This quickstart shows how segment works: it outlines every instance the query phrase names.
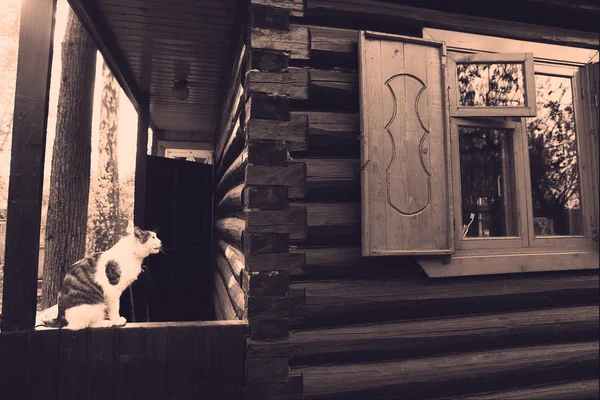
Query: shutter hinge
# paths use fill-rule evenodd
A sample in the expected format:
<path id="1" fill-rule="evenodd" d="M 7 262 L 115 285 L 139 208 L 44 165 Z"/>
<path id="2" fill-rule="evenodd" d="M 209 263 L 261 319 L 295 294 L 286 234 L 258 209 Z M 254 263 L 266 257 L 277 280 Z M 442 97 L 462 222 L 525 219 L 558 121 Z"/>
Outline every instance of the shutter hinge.
<path id="1" fill-rule="evenodd" d="M 595 228 L 592 232 L 592 240 L 598 242 L 599 240 L 599 235 L 597 230 Z"/>
<path id="2" fill-rule="evenodd" d="M 595 107 L 598 108 L 598 96 L 595 92 L 594 94 L 594 99 Z"/>

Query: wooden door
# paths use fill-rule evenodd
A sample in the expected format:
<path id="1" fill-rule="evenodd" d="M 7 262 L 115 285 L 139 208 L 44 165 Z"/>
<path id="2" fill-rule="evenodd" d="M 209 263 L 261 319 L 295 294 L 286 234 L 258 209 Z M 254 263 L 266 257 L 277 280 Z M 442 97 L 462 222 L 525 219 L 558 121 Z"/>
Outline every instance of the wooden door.
<path id="1" fill-rule="evenodd" d="M 150 272 L 142 273 L 134 286 L 136 321 L 167 321 L 206 320 L 211 319 L 210 292 L 212 257 L 212 165 L 151 156 L 147 156 L 146 204 L 145 209 L 145 229 L 156 231 L 163 244 L 164 253 L 148 257 L 144 262 Z"/>

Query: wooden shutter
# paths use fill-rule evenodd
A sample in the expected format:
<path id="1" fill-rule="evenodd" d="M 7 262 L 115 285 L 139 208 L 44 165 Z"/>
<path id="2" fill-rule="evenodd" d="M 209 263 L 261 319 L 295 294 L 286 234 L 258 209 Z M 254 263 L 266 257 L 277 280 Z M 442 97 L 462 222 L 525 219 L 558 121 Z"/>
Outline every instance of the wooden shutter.
<path id="1" fill-rule="evenodd" d="M 452 214 L 450 188 L 449 138 L 447 134 L 447 112 L 444 79 L 445 47 L 443 43 L 414 38 L 368 32 L 361 32 L 359 41 L 362 145 L 361 151 L 362 219 L 362 252 L 364 256 L 399 255 L 432 255 L 453 253 Z"/>
<path id="2" fill-rule="evenodd" d="M 600 229 L 599 205 L 600 191 L 600 148 L 599 105 L 600 87 L 599 78 L 600 72 L 599 63 L 595 62 L 587 65 L 581 68 L 580 72 L 583 90 L 583 109 L 585 124 L 585 130 L 589 136 L 591 145 L 589 150 L 590 164 L 593 176 L 592 181 L 593 187 L 591 191 L 593 198 L 594 210 L 594 218 L 592 230 L 593 239 L 597 242 Z"/>

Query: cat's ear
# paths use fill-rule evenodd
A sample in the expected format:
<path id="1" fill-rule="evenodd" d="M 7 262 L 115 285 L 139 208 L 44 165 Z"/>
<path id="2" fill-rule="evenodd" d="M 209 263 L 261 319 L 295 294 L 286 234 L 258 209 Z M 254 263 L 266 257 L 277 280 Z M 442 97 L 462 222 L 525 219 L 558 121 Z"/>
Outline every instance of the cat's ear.
<path id="1" fill-rule="evenodd" d="M 134 235 L 139 241 L 143 236 L 144 231 L 139 228 L 140 227 L 135 226 L 134 229 Z"/>

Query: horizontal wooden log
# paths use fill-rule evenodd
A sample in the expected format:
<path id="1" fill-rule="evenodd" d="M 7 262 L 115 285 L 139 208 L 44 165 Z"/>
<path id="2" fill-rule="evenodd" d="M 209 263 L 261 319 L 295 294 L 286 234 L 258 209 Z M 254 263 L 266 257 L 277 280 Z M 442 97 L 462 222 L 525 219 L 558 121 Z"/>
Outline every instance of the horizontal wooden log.
<path id="1" fill-rule="evenodd" d="M 307 26 L 295 25 L 292 24 L 287 31 L 264 29 L 255 27 L 251 29 L 251 43 L 252 49 L 264 49 L 289 52 L 291 59 L 297 59 L 301 60 L 309 58 L 309 32 Z"/>
<path id="2" fill-rule="evenodd" d="M 358 30 L 339 29 L 327 27 L 309 26 L 310 40 L 310 52 L 311 60 L 315 56 L 329 56 L 332 58 L 337 58 L 341 57 L 350 58 L 357 60 L 358 50 Z"/>
<path id="3" fill-rule="evenodd" d="M 302 376 L 298 374 L 294 374 L 290 373 L 288 379 L 283 382 L 251 383 L 247 383 L 246 388 L 246 395 L 248 400 L 302 400 Z"/>
<path id="4" fill-rule="evenodd" d="M 289 207 L 298 209 L 296 214 L 297 228 L 302 216 L 301 208 L 305 209 L 306 224 L 304 232 L 294 229 L 290 231 L 292 240 L 302 241 L 307 244 L 315 245 L 338 244 L 342 243 L 349 245 L 360 243 L 360 204 L 354 203 L 294 203 Z"/>
<path id="5" fill-rule="evenodd" d="M 597 303 L 599 299 L 597 288 L 599 281 L 597 273 L 573 273 L 537 274 L 501 277 L 496 276 L 456 279 L 383 279 L 292 283 L 289 288 L 302 288 L 306 290 L 306 318 L 302 326 L 321 326 L 341 324 L 376 322 L 389 320 L 434 317 L 519 310 L 538 307 L 554 307 Z"/>
<path id="6" fill-rule="evenodd" d="M 289 107 L 289 98 L 282 96 L 275 96 L 262 93 L 250 93 L 248 102 L 247 103 L 247 108 L 249 111 L 249 117 L 255 119 L 265 119 L 274 120 L 289 121 L 290 117 Z"/>
<path id="7" fill-rule="evenodd" d="M 252 4 L 250 11 L 250 18 L 251 26 L 257 28 L 281 30 L 287 31 L 289 28 L 289 17 L 290 15 L 289 11 L 282 8 L 278 8 L 270 7 L 258 4 Z"/>
<path id="8" fill-rule="evenodd" d="M 288 273 L 284 271 L 253 272 L 248 272 L 244 271 L 243 288 L 248 295 L 259 296 L 278 296 L 282 297 L 287 295 L 290 278 Z"/>
<path id="9" fill-rule="evenodd" d="M 228 262 L 232 272 L 238 281 L 242 283 L 242 272 L 245 268 L 245 259 L 244 255 L 241 251 L 234 247 L 228 244 L 221 239 L 217 239 L 217 245 L 220 250 L 225 257 Z"/>
<path id="10" fill-rule="evenodd" d="M 332 201 L 360 201 L 360 161 L 356 159 L 315 159 L 296 159 L 295 162 L 302 162 L 306 163 L 307 172 L 306 183 L 303 197 L 307 200 Z"/>
<path id="11" fill-rule="evenodd" d="M 248 210 L 246 213 L 246 219 L 247 223 L 246 228 L 247 232 L 252 233 L 269 233 L 290 234 L 290 239 L 297 239 L 304 236 L 306 229 L 306 213 L 304 207 L 297 207 L 293 206 L 286 210 Z"/>
<path id="12" fill-rule="evenodd" d="M 294 100 L 310 100 L 311 104 L 319 105 L 333 102 L 333 105 L 347 106 L 351 103 L 353 109 L 358 109 L 358 77 L 356 73 L 351 73 L 334 70 L 321 70 L 289 67 L 286 72 L 267 72 L 250 70 L 247 75 L 247 90 L 252 93 L 264 93 L 275 96 L 284 96 Z"/>
<path id="13" fill-rule="evenodd" d="M 282 357 L 275 358 L 271 357 L 247 357 L 246 362 L 246 382 L 250 383 L 251 382 L 283 382 L 287 381 L 288 375 L 288 357 Z"/>
<path id="14" fill-rule="evenodd" d="M 245 301 L 244 294 L 241 288 L 240 282 L 236 278 L 232 272 L 229 263 L 223 254 L 219 253 L 215 253 L 215 260 L 217 267 L 217 272 L 220 276 L 222 280 L 232 305 L 238 318 L 241 319 L 246 319 Z"/>
<path id="15" fill-rule="evenodd" d="M 313 365 L 325 363 L 367 362 L 398 358 L 402 359 L 495 348 L 591 340 L 598 339 L 599 320 L 598 306 L 584 306 L 546 309 L 509 313 L 399 322 L 389 322 L 378 324 L 350 326 L 322 329 L 295 331 L 290 335 L 289 344 L 293 365 Z"/>
<path id="16" fill-rule="evenodd" d="M 278 51 L 263 49 L 252 49 L 251 65 L 251 69 L 272 72 L 280 72 L 288 68 L 289 64 L 289 53 Z"/>
<path id="17" fill-rule="evenodd" d="M 471 353 L 462 353 L 446 356 L 388 362 L 310 367 L 299 369 L 303 377 L 303 395 L 305 399 L 394 398 L 427 398 L 458 395 L 489 390 L 527 386 L 532 380 L 538 383 L 545 383 L 576 378 L 593 378 L 598 372 L 598 341 L 581 343 L 508 349 Z"/>
<path id="18" fill-rule="evenodd" d="M 248 322 L 250 329 L 250 338 L 257 340 L 277 340 L 289 337 L 289 319 L 284 318 L 258 317 L 249 313 L 248 318 Z"/>
<path id="19" fill-rule="evenodd" d="M 247 269 L 250 271 L 288 271 L 301 270 L 305 264 L 305 256 L 301 253 L 275 253 L 271 254 L 263 254 L 249 255 L 246 257 L 247 263 Z"/>
<path id="20" fill-rule="evenodd" d="M 247 145 L 248 147 L 248 163 L 255 165 L 283 165 L 287 160 L 288 155 L 287 151 L 287 147 L 284 142 L 276 141 L 250 140 Z"/>
<path id="21" fill-rule="evenodd" d="M 219 300 L 218 293 L 215 288 L 215 290 L 213 290 L 213 307 L 216 321 L 217 320 L 224 320 L 225 318 L 222 312 L 219 304 Z"/>
<path id="22" fill-rule="evenodd" d="M 285 166 L 249 165 L 246 170 L 246 174 L 245 181 L 247 185 L 270 185 L 277 186 L 300 187 L 304 187 L 306 176 L 306 166 L 302 163 L 289 163 Z"/>
<path id="23" fill-rule="evenodd" d="M 246 232 L 243 239 L 244 249 L 244 254 L 251 255 L 249 254 L 282 253 L 287 253 L 289 249 L 289 234 L 269 233 L 250 233 Z"/>
<path id="24" fill-rule="evenodd" d="M 355 113 L 329 112 L 306 112 L 304 113 L 308 118 L 308 124 L 309 130 L 308 141 L 309 151 L 311 155 L 334 156 L 352 156 L 358 159 L 360 155 L 359 142 L 359 116 Z M 296 113 L 303 113 L 301 112 L 292 112 L 292 119 Z"/>
<path id="25" fill-rule="evenodd" d="M 537 386 L 505 391 L 453 397 L 453 399 L 472 400 L 520 400 L 524 399 L 531 400 L 569 400 L 596 399 L 600 390 L 600 383 L 597 378 L 596 379 L 581 380 L 564 383 Z"/>
<path id="26" fill-rule="evenodd" d="M 224 216 L 235 215 L 239 217 L 243 211 L 242 197 L 242 193 L 244 189 L 244 185 L 243 183 L 234 187 L 226 193 L 217 206 L 217 216 Z"/>
<path id="27" fill-rule="evenodd" d="M 270 318 L 274 320 L 288 318 L 290 314 L 290 301 L 289 297 L 269 296 L 248 296 L 248 317 L 252 316 L 254 318 Z"/>
<path id="28" fill-rule="evenodd" d="M 245 179 L 246 167 L 248 163 L 248 153 L 247 149 L 244 149 L 224 173 L 216 188 L 215 198 L 219 199 L 222 198 L 231 188 L 244 182 Z"/>
<path id="29" fill-rule="evenodd" d="M 217 220 L 215 224 L 219 237 L 223 239 L 226 242 L 233 245 L 239 249 L 243 248 L 242 247 L 242 235 L 245 229 L 246 225 L 246 221 L 238 218 L 230 217 L 232 218 L 225 218 Z"/>
<path id="30" fill-rule="evenodd" d="M 224 319 L 229 320 L 239 319 L 238 318 L 234 309 L 223 282 L 218 272 L 215 271 L 213 278 L 214 283 L 214 287 L 216 291 L 217 295 L 217 300 Z"/>
<path id="31" fill-rule="evenodd" d="M 264 5 L 272 7 L 281 8 L 289 11 L 291 15 L 296 16 L 304 16 L 304 0 L 252 0 L 251 3 L 256 4 Z"/>
<path id="32" fill-rule="evenodd" d="M 421 28 L 426 27 L 442 29 L 455 30 L 483 35 L 495 36 L 572 46 L 596 49 L 598 44 L 598 38 L 595 33 L 569 30 L 554 27 L 515 22 L 510 22 L 487 18 L 420 8 L 389 2 L 369 0 L 307 0 L 306 15 L 315 17 L 356 18 L 373 21 L 394 23 L 396 26 L 401 25 L 413 26 Z"/>
<path id="33" fill-rule="evenodd" d="M 245 187 L 243 195 L 243 205 L 246 210 L 258 209 L 263 210 L 280 210 L 287 209 L 288 205 L 288 187 L 282 186 L 265 186 L 267 185 L 255 186 L 250 185 Z"/>
<path id="34" fill-rule="evenodd" d="M 245 146 L 244 128 L 242 122 L 243 115 L 239 114 L 230 132 L 222 154 L 222 157 L 218 166 L 216 175 L 219 179 L 226 170 L 237 157 L 244 148 Z"/>
<path id="35" fill-rule="evenodd" d="M 290 114 L 290 121 L 284 121 L 260 119 L 252 119 L 248 121 L 247 130 L 248 140 L 272 140 L 283 141 L 287 144 L 290 151 L 307 150 L 308 116 L 304 115 L 295 112 Z"/>

